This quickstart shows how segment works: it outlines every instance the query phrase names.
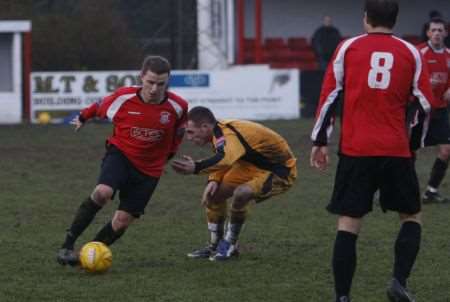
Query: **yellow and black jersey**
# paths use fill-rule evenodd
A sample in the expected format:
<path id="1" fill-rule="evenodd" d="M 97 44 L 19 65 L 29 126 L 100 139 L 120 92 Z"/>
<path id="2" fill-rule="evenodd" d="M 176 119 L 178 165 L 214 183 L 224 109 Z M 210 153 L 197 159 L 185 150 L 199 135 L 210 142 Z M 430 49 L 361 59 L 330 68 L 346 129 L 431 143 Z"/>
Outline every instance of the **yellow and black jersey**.
<path id="1" fill-rule="evenodd" d="M 210 180 L 220 180 L 225 173 L 230 169 L 233 164 L 239 161 L 244 161 L 252 164 L 261 169 L 270 171 L 282 178 L 286 178 L 289 174 L 290 168 L 296 163 L 295 158 L 289 146 L 284 138 L 272 130 L 260 124 L 253 122 L 241 120 L 221 120 L 216 125 L 213 131 L 214 133 L 212 142 L 215 150 L 215 155 L 207 159 L 196 162 L 195 173 L 210 173 Z"/>

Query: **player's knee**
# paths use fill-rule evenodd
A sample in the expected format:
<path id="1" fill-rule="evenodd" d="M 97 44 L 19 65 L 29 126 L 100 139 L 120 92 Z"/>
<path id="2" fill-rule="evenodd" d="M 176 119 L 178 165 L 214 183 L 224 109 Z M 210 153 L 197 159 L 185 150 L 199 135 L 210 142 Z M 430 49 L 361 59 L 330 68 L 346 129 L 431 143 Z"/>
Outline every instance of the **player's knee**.
<path id="1" fill-rule="evenodd" d="M 224 201 L 223 197 L 216 193 L 209 197 L 208 202 L 209 200 L 209 204 L 220 204 Z"/>
<path id="2" fill-rule="evenodd" d="M 126 212 L 122 211 L 116 211 L 116 212 L 112 220 L 112 226 L 115 231 L 124 230 L 132 223 L 133 219 L 134 219 L 132 215 Z"/>
<path id="3" fill-rule="evenodd" d="M 92 194 L 92 199 L 97 203 L 101 205 L 103 205 L 107 203 L 112 197 L 113 193 L 113 189 L 111 187 L 104 185 L 100 184 L 98 185 L 97 185 Z"/>
<path id="4" fill-rule="evenodd" d="M 360 231 L 362 226 L 362 218 L 358 218 L 347 216 L 339 216 L 338 218 L 337 227 L 338 231 L 343 231 L 355 234 L 359 234 Z"/>
<path id="5" fill-rule="evenodd" d="M 399 213 L 400 221 L 402 223 L 409 221 L 415 222 L 419 224 L 422 224 L 421 213 L 420 211 L 419 213 L 413 214 Z"/>
<path id="6" fill-rule="evenodd" d="M 450 158 L 450 145 L 443 145 L 439 150 L 439 158 L 444 161 L 448 163 L 448 162 Z"/>
<path id="7" fill-rule="evenodd" d="M 247 185 L 241 185 L 236 188 L 233 193 L 234 198 L 247 199 L 251 199 L 253 195 L 253 191 L 251 187 Z"/>
<path id="8" fill-rule="evenodd" d="M 253 197 L 253 191 L 250 186 L 243 185 L 238 187 L 234 190 L 233 197 L 233 207 L 237 208 L 241 208 L 245 206 Z"/>
<path id="9" fill-rule="evenodd" d="M 234 189 L 233 187 L 225 184 L 221 184 L 218 189 L 213 195 L 209 197 L 209 203 L 214 203 L 220 205 L 226 203 L 226 199 L 227 200 L 233 195 Z"/>
<path id="10" fill-rule="evenodd" d="M 218 211 L 222 211 L 223 208 L 226 208 L 227 201 L 222 199 L 212 199 L 214 200 L 210 200 L 206 205 L 206 210 L 209 211 L 215 212 Z"/>

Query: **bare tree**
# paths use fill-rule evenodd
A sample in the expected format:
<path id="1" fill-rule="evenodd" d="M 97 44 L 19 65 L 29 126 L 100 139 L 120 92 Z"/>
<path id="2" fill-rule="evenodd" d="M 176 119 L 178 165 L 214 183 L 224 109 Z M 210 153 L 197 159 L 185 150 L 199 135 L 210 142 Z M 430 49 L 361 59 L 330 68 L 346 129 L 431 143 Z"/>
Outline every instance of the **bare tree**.
<path id="1" fill-rule="evenodd" d="M 155 0 L 149 1 L 131 0 L 0 0 L 0 19 L 27 19 L 32 20 L 32 40 L 33 70 L 37 71 L 64 70 L 101 70 L 138 69 L 144 55 L 149 54 L 159 54 L 168 57 L 173 63 L 176 68 L 195 68 L 196 48 L 196 30 L 195 21 L 196 17 L 195 0 Z"/>
<path id="2" fill-rule="evenodd" d="M 49 14 L 42 14 L 34 18 L 33 43 L 33 67 L 37 70 L 102 70 L 138 68 L 142 58 L 142 51 L 137 45 L 130 32 L 124 19 L 116 10 L 119 0 L 96 0 L 95 2 L 87 0 L 78 0 L 72 12 L 60 12 Z"/>

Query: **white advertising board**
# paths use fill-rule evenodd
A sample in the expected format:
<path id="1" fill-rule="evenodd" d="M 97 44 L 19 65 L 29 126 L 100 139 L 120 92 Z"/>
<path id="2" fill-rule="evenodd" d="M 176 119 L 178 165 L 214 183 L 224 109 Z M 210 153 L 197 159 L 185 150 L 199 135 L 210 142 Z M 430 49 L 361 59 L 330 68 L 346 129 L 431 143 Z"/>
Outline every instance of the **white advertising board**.
<path id="1" fill-rule="evenodd" d="M 202 106 L 210 108 L 218 118 L 232 118 L 258 120 L 275 119 L 294 119 L 299 117 L 299 70 L 272 70 L 266 67 L 239 68 L 220 71 L 175 71 L 171 72 L 170 90 L 185 98 L 189 103 L 189 107 Z M 78 111 L 109 94 L 119 87 L 139 84 L 139 71 L 103 71 L 101 72 L 33 72 L 31 78 L 31 120 L 36 123 L 38 114 L 44 112 L 49 113 L 55 122 L 65 121 L 65 116 L 74 111 Z"/>

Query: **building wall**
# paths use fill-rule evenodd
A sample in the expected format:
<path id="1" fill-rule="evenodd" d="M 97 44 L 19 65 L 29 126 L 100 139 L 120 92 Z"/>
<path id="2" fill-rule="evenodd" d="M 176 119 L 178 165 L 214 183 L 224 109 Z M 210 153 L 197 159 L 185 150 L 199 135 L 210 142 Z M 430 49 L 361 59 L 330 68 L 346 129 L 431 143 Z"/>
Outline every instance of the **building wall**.
<path id="1" fill-rule="evenodd" d="M 285 37 L 296 36 L 311 37 L 314 31 L 321 23 L 322 17 L 327 14 L 331 16 L 336 27 L 338 27 L 343 36 L 349 36 L 356 35 L 363 32 L 362 20 L 364 0 L 317 0 L 313 1 L 309 0 L 262 0 L 263 10 L 263 37 Z M 411 34 L 419 35 L 423 24 L 427 21 L 429 11 L 435 9 L 440 11 L 446 19 L 450 17 L 450 0 L 399 0 L 400 7 L 400 11 L 395 30 L 396 35 Z M 254 37 L 254 0 L 245 0 L 246 18 L 246 22 L 245 31 L 246 37 Z"/>

